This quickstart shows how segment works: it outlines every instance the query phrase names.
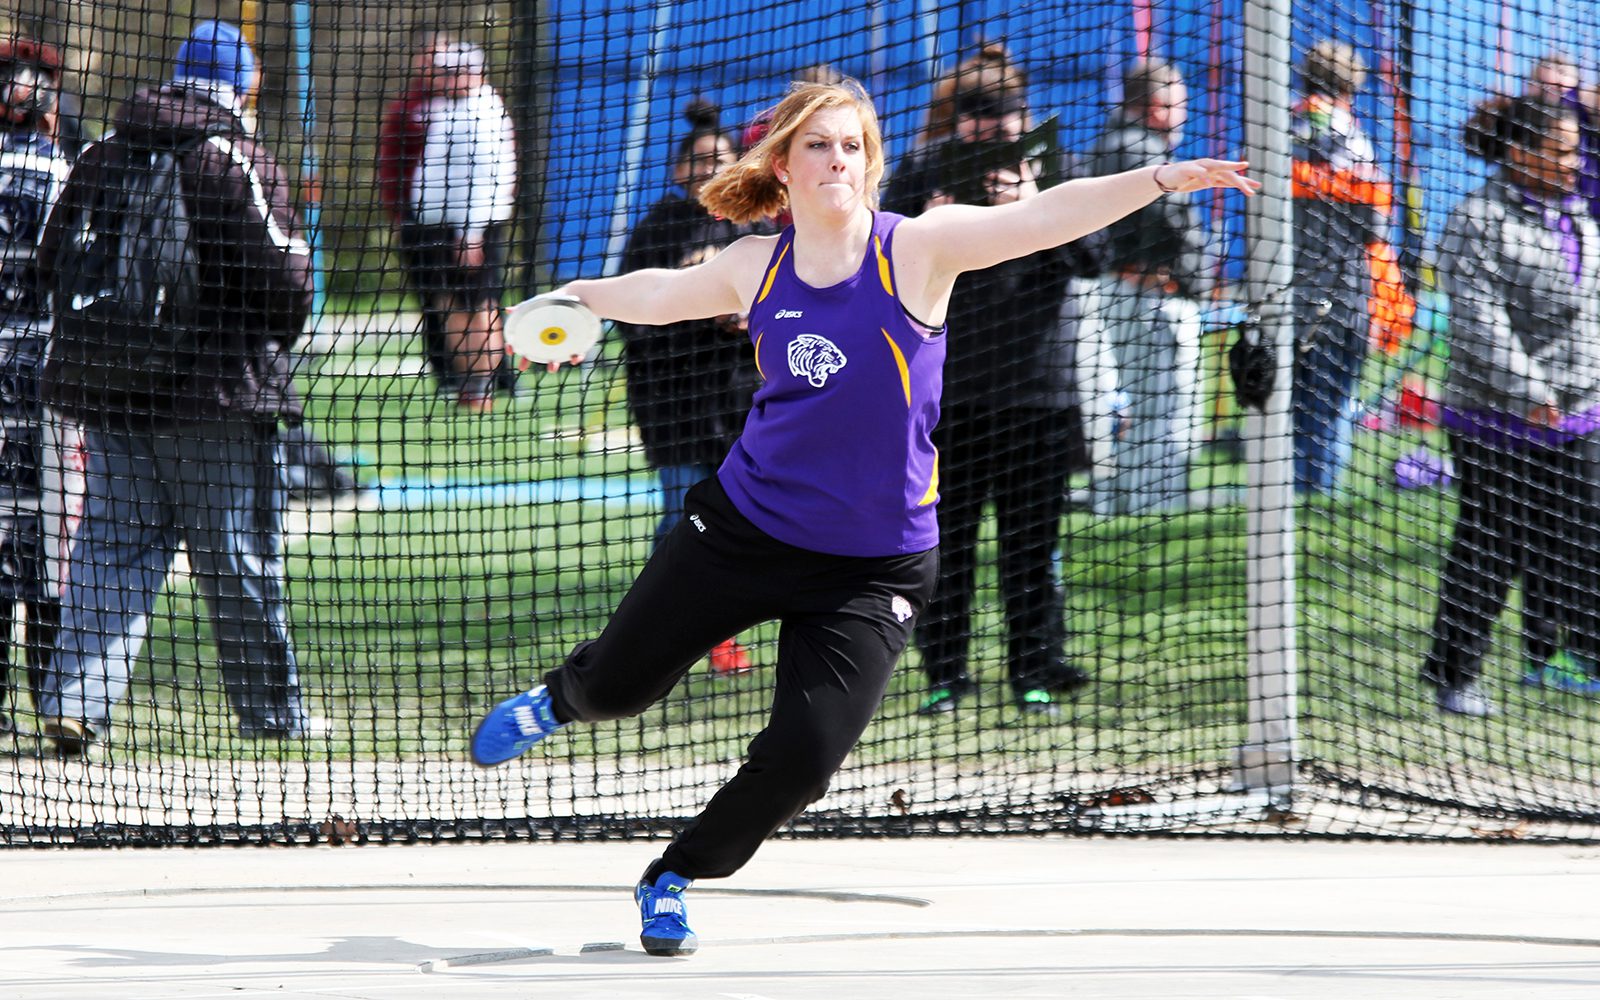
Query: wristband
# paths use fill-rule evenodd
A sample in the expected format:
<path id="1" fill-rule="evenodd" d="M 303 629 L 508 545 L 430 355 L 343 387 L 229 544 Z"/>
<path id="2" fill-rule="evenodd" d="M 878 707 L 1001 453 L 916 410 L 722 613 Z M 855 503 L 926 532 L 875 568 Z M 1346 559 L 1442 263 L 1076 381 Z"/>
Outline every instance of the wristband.
<path id="1" fill-rule="evenodd" d="M 1162 194 L 1169 194 L 1176 193 L 1178 189 L 1175 187 L 1169 187 L 1163 184 L 1159 179 L 1159 172 L 1163 167 L 1171 165 L 1169 161 L 1157 165 L 1152 175 L 1152 179 Z"/>

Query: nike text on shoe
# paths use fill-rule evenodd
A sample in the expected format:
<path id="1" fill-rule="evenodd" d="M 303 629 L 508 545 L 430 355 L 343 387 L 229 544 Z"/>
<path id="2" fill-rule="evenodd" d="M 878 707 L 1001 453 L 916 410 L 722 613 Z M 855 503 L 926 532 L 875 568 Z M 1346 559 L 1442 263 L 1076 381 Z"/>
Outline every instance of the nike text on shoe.
<path id="1" fill-rule="evenodd" d="M 474 762 L 483 767 L 494 766 L 519 756 L 539 741 L 566 725 L 556 720 L 551 699 L 546 687 L 542 685 L 499 703 L 480 722 L 471 739 L 471 751 Z"/>
<path id="2" fill-rule="evenodd" d="M 642 923 L 641 943 L 648 954 L 655 956 L 673 956 L 694 954 L 698 946 L 697 937 L 688 926 L 683 896 L 692 882 L 670 871 L 664 873 L 652 884 L 641 882 L 636 886 L 635 898 L 639 906 Z"/>

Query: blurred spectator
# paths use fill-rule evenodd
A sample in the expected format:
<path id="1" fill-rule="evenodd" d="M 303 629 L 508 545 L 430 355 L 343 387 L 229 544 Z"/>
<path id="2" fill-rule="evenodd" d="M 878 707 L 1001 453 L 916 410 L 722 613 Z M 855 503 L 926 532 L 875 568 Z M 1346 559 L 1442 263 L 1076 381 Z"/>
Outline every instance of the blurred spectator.
<path id="1" fill-rule="evenodd" d="M 406 93 L 390 105 L 379 133 L 379 196 L 397 224 L 403 260 L 423 308 L 425 348 L 443 394 L 454 395 L 467 409 L 489 409 L 496 391 L 514 388 L 516 371 L 504 350 L 500 311 L 509 223 L 515 210 L 516 155 L 513 126 L 498 95 L 486 81 L 484 52 L 443 33 L 419 32 Z"/>
<path id="2" fill-rule="evenodd" d="M 649 461 L 660 478 L 663 513 L 653 536 L 657 546 L 683 516 L 684 498 L 690 487 L 711 476 L 740 432 L 758 382 L 744 316 L 725 316 L 658 327 L 617 324 L 627 343 L 625 358 L 630 405 Z M 633 230 L 621 263 L 625 272 L 648 268 L 681 268 L 707 260 L 742 234 L 738 226 L 710 215 L 697 201 L 701 189 L 719 169 L 736 160 L 732 138 L 721 130 L 719 108 L 697 99 L 684 110 L 690 127 L 676 147 L 671 178 L 676 188 L 656 202 Z M 710 653 L 712 669 L 721 674 L 738 673 L 751 667 L 745 648 L 731 639 L 718 644 Z"/>
<path id="3" fill-rule="evenodd" d="M 1600 91 L 1584 88 L 1577 61 L 1566 52 L 1555 51 L 1545 54 L 1534 66 L 1524 91 L 1526 96 L 1535 97 L 1547 103 L 1557 103 L 1576 111 L 1580 126 L 1580 145 L 1582 158 L 1578 183 L 1578 192 L 1585 202 L 1590 215 L 1600 220 Z"/>
<path id="4" fill-rule="evenodd" d="M 0 594 L 0 733 L 14 729 L 5 701 L 8 694 L 20 710 L 22 697 L 11 681 L 16 608 L 23 607 L 24 638 L 16 666 L 25 666 L 29 690 L 36 696 L 60 616 L 59 591 L 67 505 L 78 499 L 67 495 L 69 463 L 82 457 L 74 426 L 57 415 L 45 413 L 37 387 L 49 331 L 49 297 L 38 281 L 35 247 L 70 166 L 58 142 L 60 55 L 56 48 L 25 37 L 0 38 L 0 426 Z"/>
<path id="5" fill-rule="evenodd" d="M 1524 595 L 1523 639 L 1525 683 L 1587 693 L 1600 693 L 1594 674 L 1600 654 L 1600 562 L 1600 399 L 1600 232 L 1575 197 L 1581 159 L 1579 119 L 1574 108 L 1524 97 L 1477 121 L 1469 142 L 1499 168 L 1497 175 L 1462 201 L 1450 215 L 1439 250 L 1440 282 L 1451 303 L 1451 360 L 1443 415 L 1460 484 L 1459 507 L 1423 677 L 1435 687 L 1442 712 L 1483 717 L 1497 710 L 1479 683 L 1482 660 L 1511 585 L 1520 576 Z"/>
<path id="6" fill-rule="evenodd" d="M 259 80 L 254 55 L 234 25 L 209 20 L 198 25 L 178 51 L 171 81 L 140 91 L 116 114 L 115 137 L 89 147 L 73 170 L 41 242 L 42 279 L 55 291 L 58 312 L 43 380 L 45 400 L 84 423 L 89 460 L 86 503 L 73 547 L 56 652 L 44 676 L 38 708 L 62 755 L 80 755 L 106 729 L 129 684 L 156 598 L 182 541 L 198 587 L 207 601 L 226 693 L 246 738 L 297 738 L 321 728 L 303 706 L 283 595 L 280 522 L 283 501 L 276 424 L 299 420 L 284 353 L 301 333 L 311 309 L 311 259 L 297 228 L 282 170 L 271 154 L 246 132 L 240 115 Z M 96 343 L 88 335 L 106 314 L 95 303 L 120 295 L 62 296 L 82 275 L 67 272 L 74 256 L 109 251 L 117 263 L 140 259 L 114 219 L 100 220 L 95 208 L 107 198 L 140 197 L 132 212 L 157 205 L 143 186 L 150 167 L 162 164 L 164 151 L 174 159 L 181 202 L 188 216 L 194 278 L 176 282 L 154 326 L 171 343 L 129 359 L 125 345 Z M 104 239 L 85 241 L 77 233 L 108 225 Z"/>
<path id="7" fill-rule="evenodd" d="M 1204 265 L 1204 229 L 1190 194 L 1165 197 L 1108 228 L 1101 240 L 1104 273 L 1097 302 L 1084 306 L 1085 322 L 1101 323 L 1125 402 L 1119 414 L 1119 433 L 1113 445 L 1114 473 L 1096 483 L 1096 511 L 1111 514 L 1171 512 L 1187 507 L 1190 452 L 1201 420 L 1198 389 L 1202 299 L 1212 287 Z M 1082 169 L 1087 175 L 1106 175 L 1168 161 L 1187 118 L 1187 88 L 1176 68 L 1160 60 L 1140 60 L 1124 76 L 1122 103 L 1096 142 Z"/>
<path id="8" fill-rule="evenodd" d="M 1369 345 L 1368 299 L 1372 289 L 1371 248 L 1385 239 L 1393 204 L 1393 190 L 1377 167 L 1375 151 L 1353 114 L 1351 100 L 1364 84 L 1368 73 L 1361 58 L 1349 45 L 1325 40 L 1314 44 L 1299 67 L 1305 96 L 1295 105 L 1292 124 L 1295 147 L 1293 182 L 1296 239 L 1295 302 L 1296 353 L 1294 358 L 1293 407 L 1295 484 L 1298 492 L 1332 492 L 1349 458 L 1354 420 L 1354 391 Z"/>
<path id="9" fill-rule="evenodd" d="M 1542 56 L 1531 68 L 1523 83 L 1522 95 L 1555 104 L 1560 104 L 1575 110 L 1579 119 L 1582 160 L 1578 185 L 1579 194 L 1584 198 L 1591 215 L 1600 220 L 1600 88 L 1584 88 L 1577 61 L 1566 52 L 1552 51 Z M 1495 125 L 1515 99 L 1512 94 L 1492 94 L 1479 103 L 1468 120 L 1463 136 L 1464 144 L 1468 152 L 1487 159 L 1493 146 Z"/>
<path id="10" fill-rule="evenodd" d="M 1581 80 L 1577 62 L 1568 54 L 1557 50 L 1546 54 L 1533 66 L 1524 89 L 1524 96 L 1550 104 L 1563 104 L 1571 100 L 1578 92 Z"/>
<path id="11" fill-rule="evenodd" d="M 949 339 L 941 417 L 932 439 L 938 449 L 941 538 L 939 588 L 918 626 L 917 640 L 931 689 L 918 711 L 929 715 L 950 712 L 976 688 L 969 667 L 979 528 L 986 502 L 995 503 L 1000 583 L 1006 610 L 1008 672 L 1015 702 L 1027 714 L 1057 715 L 1057 697 L 1087 684 L 1088 674 L 1066 660 L 1062 591 L 1052 559 L 1059 543 L 1068 477 L 1088 466 L 1076 380 L 1075 326 L 1061 322 L 1060 311 L 1075 266 L 1072 248 L 1058 248 L 960 276 L 951 295 L 947 319 Z M 948 136 L 914 152 L 888 188 L 884 209 L 912 216 L 950 201 L 994 206 L 1037 195 L 1041 179 L 1023 137 L 1030 126 L 1024 73 L 1000 46 L 990 46 L 951 73 L 953 119 Z"/>

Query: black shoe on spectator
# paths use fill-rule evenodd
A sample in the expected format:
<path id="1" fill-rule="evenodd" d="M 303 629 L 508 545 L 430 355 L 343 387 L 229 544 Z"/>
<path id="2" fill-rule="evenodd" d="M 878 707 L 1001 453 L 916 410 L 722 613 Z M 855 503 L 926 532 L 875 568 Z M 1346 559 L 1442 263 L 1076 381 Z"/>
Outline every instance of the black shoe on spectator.
<path id="1" fill-rule="evenodd" d="M 86 756 L 96 737 L 94 731 L 85 723 L 79 720 L 63 717 L 44 720 L 41 726 L 41 735 L 52 742 L 55 755 L 62 758 L 80 758 Z"/>
<path id="2" fill-rule="evenodd" d="M 916 714 L 923 716 L 935 716 L 953 713 L 957 708 L 960 701 L 972 693 L 975 687 L 971 681 L 963 679 L 947 684 L 934 684 L 917 709 Z"/>
<path id="3" fill-rule="evenodd" d="M 1037 671 L 1023 678 L 1018 678 L 1014 683 L 1020 697 L 1021 692 L 1029 690 L 1040 690 L 1053 694 L 1071 694 L 1089 685 L 1093 678 L 1088 672 L 1074 664 L 1069 663 Z"/>
<path id="4" fill-rule="evenodd" d="M 517 396 L 519 389 L 519 379 L 521 372 L 513 361 L 509 357 L 496 371 L 494 377 L 494 386 L 496 390 L 510 396 Z"/>
<path id="5" fill-rule="evenodd" d="M 1054 694 L 1047 690 L 1039 688 L 1016 691 L 1015 699 L 1018 709 L 1025 715 L 1043 718 L 1059 718 L 1061 713 Z"/>

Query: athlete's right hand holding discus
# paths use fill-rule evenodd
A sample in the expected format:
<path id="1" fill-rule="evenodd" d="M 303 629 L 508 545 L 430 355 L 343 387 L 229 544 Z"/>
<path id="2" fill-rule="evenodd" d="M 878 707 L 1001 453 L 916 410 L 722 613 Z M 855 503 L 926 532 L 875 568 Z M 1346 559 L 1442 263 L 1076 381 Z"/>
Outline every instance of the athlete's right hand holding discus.
<path id="1" fill-rule="evenodd" d="M 721 469 L 688 492 L 686 517 L 663 539 L 599 637 L 578 645 L 537 687 L 497 704 L 472 734 L 472 757 L 482 767 L 507 762 L 568 724 L 637 716 L 669 692 L 694 662 L 725 637 L 773 619 L 782 623 L 771 721 L 749 748 L 749 760 L 647 870 L 635 889 L 648 953 L 686 955 L 698 946 L 685 917 L 684 892 L 695 879 L 729 876 L 751 858 L 764 838 L 820 797 L 877 710 L 894 666 L 937 585 L 939 464 L 932 440 L 946 351 L 945 312 L 957 276 L 1075 240 L 1174 192 L 1228 187 L 1251 195 L 1260 187 L 1237 161 L 1199 160 L 1068 182 L 1023 200 L 991 206 L 943 205 L 913 219 L 875 210 L 885 161 L 875 111 L 858 84 L 798 84 L 774 111 L 766 138 L 700 190 L 707 211 L 738 224 L 769 218 L 788 208 L 794 223 L 778 235 L 745 237 L 709 260 L 680 270 L 650 269 L 569 284 L 560 292 L 605 319 L 655 326 L 745 313 L 762 388 Z"/>

